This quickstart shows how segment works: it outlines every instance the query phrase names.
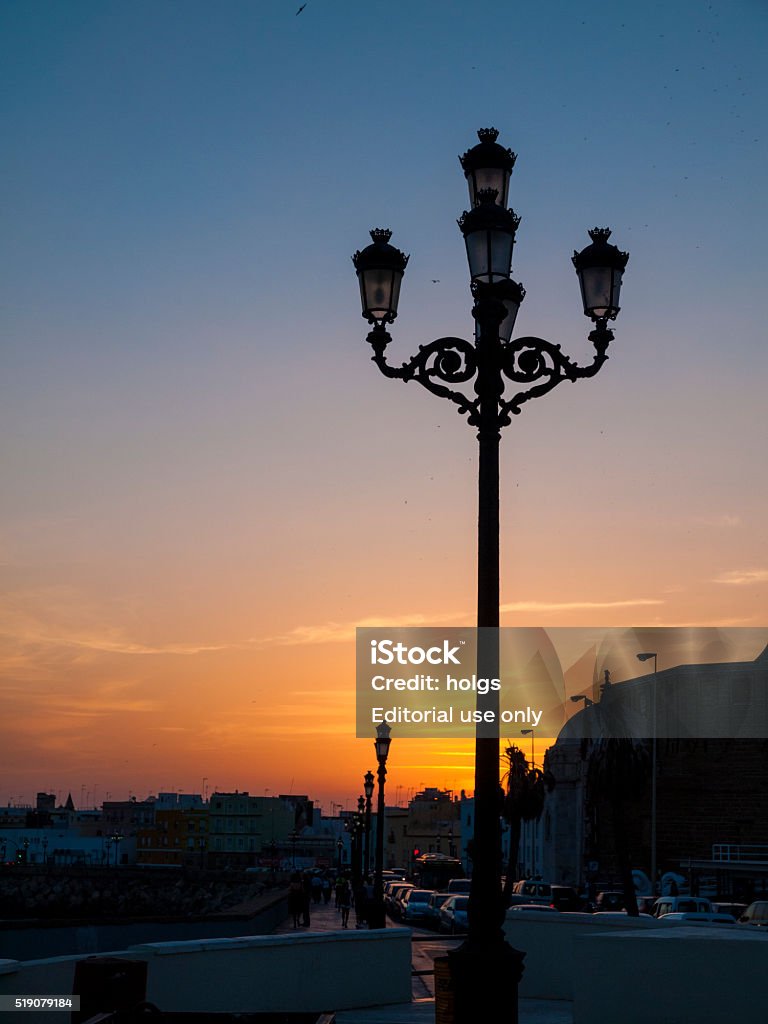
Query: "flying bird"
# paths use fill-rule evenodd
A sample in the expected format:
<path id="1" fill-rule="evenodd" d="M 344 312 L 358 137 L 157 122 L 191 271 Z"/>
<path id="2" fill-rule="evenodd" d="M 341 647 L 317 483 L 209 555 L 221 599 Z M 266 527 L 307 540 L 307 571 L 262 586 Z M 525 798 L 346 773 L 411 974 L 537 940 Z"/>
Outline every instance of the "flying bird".
<path id="1" fill-rule="evenodd" d="M 305 8 L 307 4 L 306 3 L 302 4 L 296 12 L 296 16 L 298 16 Z"/>

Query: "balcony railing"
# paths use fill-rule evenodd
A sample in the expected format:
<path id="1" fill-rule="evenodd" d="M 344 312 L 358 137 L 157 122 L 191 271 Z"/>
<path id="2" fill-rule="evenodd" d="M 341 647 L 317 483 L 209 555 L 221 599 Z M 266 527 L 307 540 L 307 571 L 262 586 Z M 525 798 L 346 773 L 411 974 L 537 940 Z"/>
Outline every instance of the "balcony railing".
<path id="1" fill-rule="evenodd" d="M 716 862 L 748 864 L 768 864 L 768 845 L 740 844 L 712 844 L 712 860 Z"/>

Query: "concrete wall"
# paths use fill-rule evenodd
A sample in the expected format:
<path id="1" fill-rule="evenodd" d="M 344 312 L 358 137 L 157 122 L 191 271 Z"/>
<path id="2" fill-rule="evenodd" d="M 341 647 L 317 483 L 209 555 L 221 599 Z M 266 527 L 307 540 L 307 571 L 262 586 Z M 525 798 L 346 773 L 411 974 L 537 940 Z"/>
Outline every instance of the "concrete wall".
<path id="1" fill-rule="evenodd" d="M 522 997 L 532 998 L 572 1000 L 574 996 L 574 943 L 579 936 L 609 931 L 611 935 L 628 930 L 658 929 L 661 924 L 652 917 L 630 918 L 624 915 L 607 919 L 599 915 L 569 913 L 563 914 L 533 911 L 507 912 L 505 924 L 506 939 L 513 947 L 526 953 L 524 964 L 525 968 L 519 991 Z"/>
<path id="2" fill-rule="evenodd" d="M 768 935 L 761 929 L 745 928 L 725 929 L 697 925 L 692 927 L 670 926 L 652 931 L 586 934 L 575 940 L 573 966 L 575 977 L 574 1024 L 652 1024 L 723 1024 L 730 1021 L 765 1018 L 765 978 L 768 965 Z"/>
<path id="3" fill-rule="evenodd" d="M 363 931 L 312 933 L 144 944 L 108 955 L 148 961 L 147 998 L 164 1010 L 201 1010 L 239 1012 L 270 1010 L 302 1011 L 343 1009 L 411 1001 L 411 932 L 407 928 Z M 0 960 L 0 994 L 46 995 L 71 993 L 75 961 L 85 959 L 81 956 L 22 962 Z M 30 1024 L 50 1024 L 50 1013 L 3 1014 L 3 1024 L 15 1024 L 15 1018 Z"/>

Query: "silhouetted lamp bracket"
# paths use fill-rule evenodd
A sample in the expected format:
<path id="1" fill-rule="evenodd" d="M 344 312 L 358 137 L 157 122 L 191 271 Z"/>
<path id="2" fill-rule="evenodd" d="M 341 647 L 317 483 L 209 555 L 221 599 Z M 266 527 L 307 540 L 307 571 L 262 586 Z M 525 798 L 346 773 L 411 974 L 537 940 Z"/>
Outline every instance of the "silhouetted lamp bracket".
<path id="1" fill-rule="evenodd" d="M 496 129 L 483 129 L 477 133 L 481 142 L 459 158 L 468 183 L 471 207 L 457 222 L 465 241 L 476 326 L 473 342 L 449 336 L 421 346 L 416 354 L 400 366 L 389 365 L 385 352 L 392 338 L 385 327 L 396 319 L 401 283 L 409 257 L 390 244 L 391 232 L 385 229 L 371 230 L 372 244 L 352 256 L 361 288 L 362 315 L 373 326 L 367 338 L 374 351 L 373 360 L 386 377 L 416 381 L 434 394 L 454 402 L 472 425 L 495 431 L 509 424 L 524 402 L 547 393 L 562 381 L 593 377 L 607 359 L 607 349 L 614 336 L 606 324 L 618 315 L 621 280 L 629 255 L 608 242 L 609 228 L 595 228 L 589 232 L 592 243 L 572 257 L 580 284 L 585 315 L 595 322 L 589 337 L 596 352 L 591 364 L 581 367 L 562 353 L 560 345 L 531 335 L 511 340 L 517 316 L 526 290 L 511 278 L 513 251 L 520 219 L 506 204 L 515 154 L 498 144 Z M 505 380 L 525 387 L 507 397 Z M 463 391 L 453 386 L 472 384 Z"/>

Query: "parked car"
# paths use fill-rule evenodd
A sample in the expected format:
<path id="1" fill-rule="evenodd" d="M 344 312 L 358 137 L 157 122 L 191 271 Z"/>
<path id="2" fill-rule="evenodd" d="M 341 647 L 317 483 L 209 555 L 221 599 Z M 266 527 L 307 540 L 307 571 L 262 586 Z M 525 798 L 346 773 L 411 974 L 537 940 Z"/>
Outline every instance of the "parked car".
<path id="1" fill-rule="evenodd" d="M 739 919 L 740 923 L 758 927 L 768 927 L 768 901 L 756 901 L 749 905 Z"/>
<path id="2" fill-rule="evenodd" d="M 407 924 L 426 921 L 428 917 L 429 900 L 433 894 L 433 890 L 411 888 L 405 891 L 400 902 L 402 920 Z"/>
<path id="3" fill-rule="evenodd" d="M 399 916 L 399 900 L 403 892 L 413 887 L 412 883 L 405 883 L 399 882 L 390 884 L 388 893 L 385 896 L 385 906 L 393 916 Z"/>
<path id="4" fill-rule="evenodd" d="M 445 891 L 454 894 L 469 894 L 472 880 L 464 878 L 454 878 L 449 881 L 446 887 Z"/>
<path id="5" fill-rule="evenodd" d="M 687 896 L 663 896 L 654 901 L 653 916 L 659 918 L 672 913 L 690 913 L 694 912 L 713 913 L 712 904 L 708 898 Z"/>
<path id="6" fill-rule="evenodd" d="M 433 892 L 430 898 L 427 908 L 427 916 L 425 920 L 426 926 L 436 929 L 439 929 L 439 911 L 442 906 L 453 894 L 446 892 Z"/>
<path id="7" fill-rule="evenodd" d="M 594 906 L 595 912 L 614 912 L 626 910 L 626 901 L 622 890 L 609 890 L 600 892 L 596 896 Z"/>
<path id="8" fill-rule="evenodd" d="M 731 915 L 737 921 L 744 915 L 747 909 L 747 904 L 743 903 L 724 902 L 718 901 L 712 903 L 713 910 L 718 913 L 726 913 Z"/>
<path id="9" fill-rule="evenodd" d="M 469 899 L 468 895 L 452 895 L 443 904 L 439 912 L 439 931 L 446 933 L 455 934 L 467 931 L 468 921 L 467 915 Z"/>
<path id="10" fill-rule="evenodd" d="M 509 901 L 510 906 L 523 903 L 538 903 L 549 904 L 551 901 L 551 884 L 537 880 L 521 880 L 514 883 L 511 895 Z"/>
<path id="11" fill-rule="evenodd" d="M 552 913 L 561 913 L 558 909 L 548 904 L 539 903 L 524 904 L 515 904 L 509 908 L 510 912 L 519 912 L 528 911 Z"/>
<path id="12" fill-rule="evenodd" d="M 577 912 L 582 910 L 584 906 L 584 902 L 577 893 L 576 889 L 570 886 L 560 885 L 551 885 L 549 905 L 553 908 L 563 912 Z"/>
<path id="13" fill-rule="evenodd" d="M 687 923 L 709 924 L 730 927 L 736 927 L 737 923 L 733 917 L 727 913 L 707 912 L 699 911 L 697 912 L 674 912 L 663 915 L 663 919 L 665 923 L 672 923 L 676 922 Z"/>

